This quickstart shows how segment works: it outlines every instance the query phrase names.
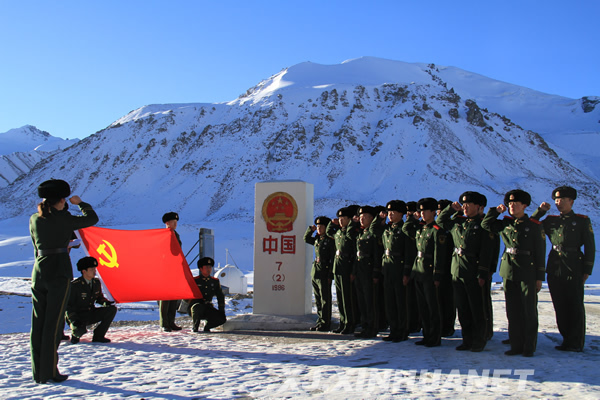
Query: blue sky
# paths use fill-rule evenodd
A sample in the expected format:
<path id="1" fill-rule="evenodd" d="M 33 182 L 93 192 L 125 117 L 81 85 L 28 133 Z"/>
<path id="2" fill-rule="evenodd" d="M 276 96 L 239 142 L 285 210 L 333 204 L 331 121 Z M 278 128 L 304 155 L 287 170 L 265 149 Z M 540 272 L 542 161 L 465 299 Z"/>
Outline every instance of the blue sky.
<path id="1" fill-rule="evenodd" d="M 104 128 L 133 109 L 156 103 L 220 102 L 232 100 L 260 81 L 285 68 L 304 61 L 331 65 L 362 56 L 373 56 L 408 62 L 420 62 L 457 67 L 493 78 L 548 93 L 574 98 L 600 95 L 599 62 L 600 32 L 597 28 L 600 17 L 600 1 L 436 1 L 280 1 L 158 1 L 124 0 L 39 2 L 24 0 L 0 1 L 0 133 L 29 123 L 58 137 L 82 138 Z"/>

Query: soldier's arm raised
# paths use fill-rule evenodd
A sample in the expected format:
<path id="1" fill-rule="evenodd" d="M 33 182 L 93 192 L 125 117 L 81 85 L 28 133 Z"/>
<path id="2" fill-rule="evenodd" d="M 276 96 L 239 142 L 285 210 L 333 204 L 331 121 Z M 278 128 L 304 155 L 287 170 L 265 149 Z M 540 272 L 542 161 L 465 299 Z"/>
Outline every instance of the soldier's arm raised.
<path id="1" fill-rule="evenodd" d="M 500 220 L 497 219 L 500 214 L 506 210 L 506 208 L 503 204 L 495 208 L 490 208 L 486 215 L 483 219 L 481 225 L 485 230 L 492 232 L 501 232 L 504 228 L 504 223 Z"/>

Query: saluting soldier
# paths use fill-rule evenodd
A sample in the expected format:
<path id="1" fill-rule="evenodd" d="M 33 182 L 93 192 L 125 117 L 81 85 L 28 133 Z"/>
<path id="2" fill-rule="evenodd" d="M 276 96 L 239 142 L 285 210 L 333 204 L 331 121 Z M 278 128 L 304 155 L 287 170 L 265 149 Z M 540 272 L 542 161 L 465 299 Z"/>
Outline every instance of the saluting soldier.
<path id="1" fill-rule="evenodd" d="M 498 232 L 505 245 L 505 250 L 501 260 L 500 274 L 503 278 L 511 349 L 505 352 L 506 356 L 521 354 L 526 357 L 532 357 L 536 349 L 538 328 L 537 294 L 541 289 L 545 274 L 544 264 L 545 252 L 545 234 L 541 223 L 534 219 L 530 219 L 525 212 L 531 201 L 531 194 L 519 189 L 515 189 L 506 193 L 503 204 L 489 210 L 482 222 L 482 227 L 491 232 Z M 497 217 L 508 209 L 511 216 L 498 221 Z"/>
<path id="2" fill-rule="evenodd" d="M 356 256 L 354 264 L 353 273 L 355 277 L 359 307 L 361 315 L 361 332 L 355 334 L 356 337 L 367 338 L 377 337 L 378 328 L 376 325 L 374 288 L 381 274 L 380 266 L 381 262 L 376 259 L 381 260 L 382 255 L 378 243 L 378 235 L 369 229 L 375 217 L 376 213 L 375 209 L 370 206 L 363 206 L 358 211 L 360 226 L 360 232 L 356 240 Z M 381 231 L 377 228 L 376 233 Z"/>
<path id="3" fill-rule="evenodd" d="M 87 326 L 92 324 L 99 323 L 94 330 L 92 342 L 109 343 L 110 339 L 106 338 L 105 335 L 109 328 L 117 312 L 117 307 L 103 295 L 100 281 L 96 276 L 96 270 L 98 263 L 94 257 L 84 257 L 77 262 L 77 268 L 82 274 L 80 277 L 72 281 L 69 299 L 66 310 L 66 316 L 72 332 L 70 341 L 74 344 L 79 343 L 80 339 L 87 331 Z M 96 307 L 95 304 L 99 304 L 103 307 Z"/>
<path id="4" fill-rule="evenodd" d="M 408 333 L 419 333 L 421 330 L 421 321 L 419 313 L 415 283 L 415 279 L 409 279 L 406 285 L 407 297 L 407 307 L 408 313 L 407 312 Z M 417 253 L 415 238 L 407 236 L 408 240 L 406 251 L 406 257 L 405 261 L 406 267 L 412 269 Z M 418 215 L 417 210 L 417 201 L 406 201 L 407 211 L 407 215 L 413 216 Z M 424 224 L 421 220 L 420 224 Z"/>
<path id="5" fill-rule="evenodd" d="M 484 286 L 484 309 L 486 320 L 486 340 L 490 340 L 493 336 L 493 307 L 491 295 L 491 288 L 493 276 L 497 272 L 499 254 L 500 252 L 500 238 L 498 234 L 490 232 L 492 238 L 491 247 L 484 249 L 490 253 L 489 262 L 490 260 L 488 277 Z M 481 194 L 481 200 L 480 215 L 482 219 L 485 214 L 485 208 L 487 205 L 487 199 L 485 195 Z M 509 344 L 509 340 L 505 340 L 503 344 Z"/>
<path id="6" fill-rule="evenodd" d="M 29 228 L 34 249 L 35 262 L 32 273 L 32 321 L 30 343 L 33 378 L 36 383 L 46 383 L 50 380 L 61 382 L 67 379 L 68 375 L 60 373 L 57 368 L 58 358 L 57 350 L 62 336 L 66 303 L 68 299 L 69 289 L 73 274 L 68 248 L 73 231 L 94 225 L 98 222 L 98 216 L 89 204 L 84 202 L 77 196 L 72 196 L 69 201 L 80 208 L 82 216 L 71 215 L 67 210 L 67 197 L 71 195 L 70 185 L 66 181 L 53 179 L 44 182 L 38 186 L 38 194 L 43 200 L 38 206 L 38 212 L 30 217 Z"/>
<path id="7" fill-rule="evenodd" d="M 407 219 L 403 226 L 403 231 L 407 236 L 416 238 L 417 256 L 412 267 L 411 278 L 416 281 L 417 297 L 423 330 L 423 339 L 414 344 L 430 347 L 441 346 L 441 313 L 438 300 L 439 294 L 438 289 L 444 275 L 448 273 L 447 268 L 447 232 L 434 222 L 438 205 L 434 198 L 421 198 L 416 205 L 425 225 L 420 225 L 418 220 L 411 214 L 407 213 Z"/>
<path id="8" fill-rule="evenodd" d="M 200 273 L 199 277 L 195 277 L 195 281 L 202 295 L 202 299 L 193 299 L 189 301 L 189 312 L 192 318 L 192 332 L 201 332 L 208 333 L 211 329 L 222 325 L 226 322 L 225 307 L 225 298 L 220 283 L 219 279 L 211 276 L 212 269 L 214 266 L 214 260 L 209 257 L 203 257 L 197 263 Z M 199 327 L 201 320 L 206 320 L 203 331 L 199 331 Z M 213 306 L 213 297 L 217 298 L 218 310 Z"/>
<path id="9" fill-rule="evenodd" d="M 563 343 L 555 348 L 562 351 L 582 352 L 584 347 L 586 326 L 585 319 L 584 292 L 584 285 L 587 279 L 591 275 L 595 259 L 595 241 L 591 221 L 586 215 L 575 214 L 572 208 L 577 195 L 576 189 L 568 186 L 562 186 L 555 189 L 551 195 L 560 214 L 546 217 L 542 222 L 545 230 L 552 245 L 547 264 L 547 280 L 555 311 L 558 328 L 563 338 Z M 549 203 L 543 202 L 531 218 L 541 218 L 551 207 Z"/>
<path id="10" fill-rule="evenodd" d="M 359 232 L 356 225 L 353 221 L 354 212 L 350 209 L 345 207 L 338 210 L 336 214 L 337 218 L 332 220 L 327 227 L 326 234 L 335 241 L 335 248 L 336 250 L 333 265 L 333 271 L 335 283 L 340 321 L 338 328 L 334 330 L 335 333 L 348 334 L 354 333 L 354 329 L 356 323 L 353 306 L 353 285 L 351 280 L 351 276 L 356 250 L 356 238 Z"/>
<path id="11" fill-rule="evenodd" d="M 451 274 L 449 273 L 443 275 L 442 280 L 438 289 L 439 295 L 438 300 L 440 304 L 442 319 L 441 333 L 442 337 L 449 337 L 453 335 L 455 331 L 456 313 L 456 306 L 454 297 L 453 280 Z M 454 247 L 452 235 L 447 235 L 447 264 L 449 268 L 452 261 L 452 256 Z M 453 202 L 445 198 L 438 201 L 438 207 L 436 213 L 436 221 L 442 210 L 443 210 Z"/>
<path id="12" fill-rule="evenodd" d="M 159 303 L 160 318 L 159 322 L 161 327 L 164 332 L 178 331 L 182 329 L 180 326 L 176 325 L 175 320 L 178 304 L 178 300 L 161 300 Z M 175 234 L 177 240 L 180 246 L 182 245 L 180 237 L 176 230 L 178 224 L 179 218 L 178 214 L 174 212 L 168 212 L 163 215 L 162 219 L 166 229 L 171 229 Z"/>
<path id="13" fill-rule="evenodd" d="M 405 201 L 397 200 L 391 200 L 386 206 L 389 223 L 382 235 L 384 251 L 382 262 L 382 271 L 384 279 L 385 309 L 390 328 L 390 335 L 382 339 L 385 341 L 400 342 L 408 339 L 407 302 L 406 286 L 412 267 L 405 264 L 407 249 L 412 244 L 402 231 L 403 218 L 407 211 Z"/>
<path id="14" fill-rule="evenodd" d="M 331 288 L 333 277 L 333 265 L 335 253 L 335 244 L 334 240 L 326 235 L 327 226 L 331 221 L 328 217 L 320 216 L 315 219 L 315 225 L 309 226 L 305 232 L 304 239 L 305 243 L 309 244 L 314 246 L 315 256 L 311 271 L 311 276 L 313 291 L 315 298 L 318 319 L 315 326 L 310 328 L 311 331 L 319 331 L 326 332 L 330 331 L 331 325 L 332 295 Z M 315 236 L 312 235 L 316 232 Z"/>
<path id="15" fill-rule="evenodd" d="M 452 280 L 454 287 L 454 297 L 462 330 L 463 343 L 455 349 L 461 351 L 468 350 L 479 352 L 485 348 L 486 342 L 486 321 L 484 309 L 483 289 L 488 278 L 491 253 L 489 249 L 493 244 L 493 234 L 485 230 L 481 226 L 482 217 L 480 211 L 483 207 L 482 195 L 477 192 L 468 191 L 460 195 L 459 201 L 448 205 L 440 214 L 437 219 L 437 223 L 452 234 L 454 249 L 452 254 L 451 271 Z M 460 211 L 465 216 L 452 216 Z"/>

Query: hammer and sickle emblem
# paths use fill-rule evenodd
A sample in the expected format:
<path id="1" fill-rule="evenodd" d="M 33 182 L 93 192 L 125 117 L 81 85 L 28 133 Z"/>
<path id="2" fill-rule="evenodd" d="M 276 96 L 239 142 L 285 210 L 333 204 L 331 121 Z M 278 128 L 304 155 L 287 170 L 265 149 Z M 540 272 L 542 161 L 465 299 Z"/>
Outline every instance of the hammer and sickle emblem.
<path id="1" fill-rule="evenodd" d="M 99 263 L 109 268 L 113 268 L 114 267 L 118 268 L 120 266 L 117 262 L 117 254 L 114 248 L 110 242 L 103 240 L 104 244 L 100 244 L 97 249 L 98 255 L 106 257 L 106 260 L 100 256 Z M 110 254 L 106 249 L 106 246 L 108 246 L 110 250 Z"/>

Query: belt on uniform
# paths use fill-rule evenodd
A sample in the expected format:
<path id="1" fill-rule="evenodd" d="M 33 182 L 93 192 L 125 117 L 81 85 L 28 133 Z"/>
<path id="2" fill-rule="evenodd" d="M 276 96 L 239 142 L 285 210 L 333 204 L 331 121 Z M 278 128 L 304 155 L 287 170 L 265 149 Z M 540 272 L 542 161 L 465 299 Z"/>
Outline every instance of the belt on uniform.
<path id="1" fill-rule="evenodd" d="M 369 257 L 370 255 L 371 254 L 366 254 L 360 251 L 357 252 L 357 257 Z"/>
<path id="2" fill-rule="evenodd" d="M 38 249 L 37 251 L 37 255 L 40 256 L 46 256 L 55 254 L 68 253 L 68 248 L 57 248 L 55 249 Z"/>
<path id="3" fill-rule="evenodd" d="M 580 251 L 580 248 L 574 247 L 564 247 L 561 245 L 554 245 L 553 244 L 552 249 L 558 252 L 575 252 Z"/>
<path id="4" fill-rule="evenodd" d="M 386 249 L 385 252 L 385 256 L 400 256 L 403 255 L 399 252 L 393 252 L 388 249 Z"/>
<path id="5" fill-rule="evenodd" d="M 424 253 L 420 251 L 417 252 L 417 257 L 422 258 L 433 258 L 433 255 Z"/>
<path id="6" fill-rule="evenodd" d="M 454 250 L 453 254 L 455 254 L 461 256 L 475 257 L 477 255 L 475 254 L 466 252 L 464 248 L 454 248 Z"/>
<path id="7" fill-rule="evenodd" d="M 511 248 L 506 248 L 505 252 L 510 254 L 517 255 L 519 254 L 524 255 L 531 255 L 531 252 L 526 250 L 520 250 L 516 248 L 510 247 Z"/>
<path id="8" fill-rule="evenodd" d="M 350 256 L 350 253 L 343 253 L 342 251 L 338 250 L 336 250 L 336 256 L 341 257 L 346 257 Z"/>

